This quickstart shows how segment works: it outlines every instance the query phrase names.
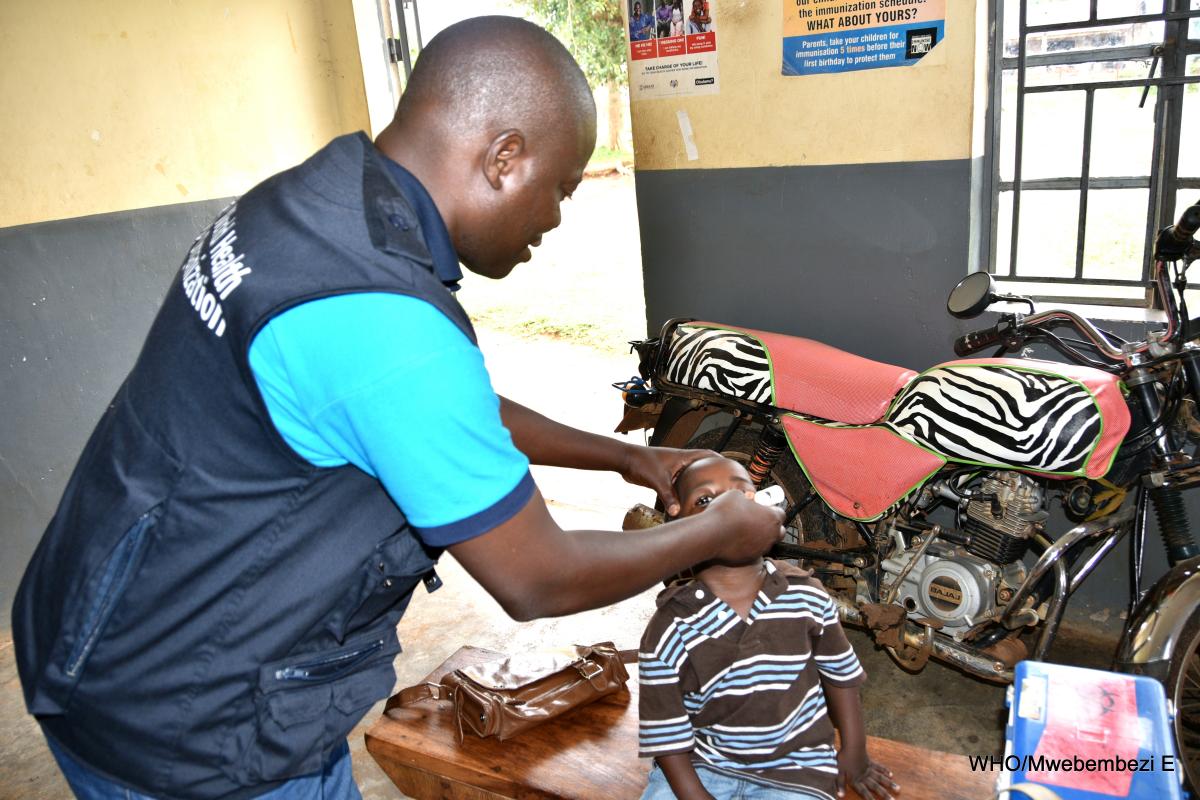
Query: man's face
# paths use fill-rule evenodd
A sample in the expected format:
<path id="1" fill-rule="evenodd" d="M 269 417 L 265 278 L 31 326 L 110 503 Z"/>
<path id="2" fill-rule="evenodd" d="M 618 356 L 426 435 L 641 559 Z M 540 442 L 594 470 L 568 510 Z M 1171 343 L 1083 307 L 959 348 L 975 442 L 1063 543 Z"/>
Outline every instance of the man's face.
<path id="1" fill-rule="evenodd" d="M 680 517 L 687 517 L 703 512 L 713 499 L 727 491 L 740 491 L 752 498 L 756 490 L 745 469 L 738 463 L 723 457 L 711 457 L 693 462 L 677 479 L 676 488 L 680 501 Z"/>
<path id="2" fill-rule="evenodd" d="M 532 256 L 531 248 L 540 244 L 543 235 L 561 223 L 560 204 L 575 191 L 582 179 L 584 168 L 594 147 L 595 135 L 594 125 L 568 125 L 526 140 L 524 152 L 513 161 L 511 171 L 503 177 L 500 188 L 495 188 L 483 181 L 479 182 L 479 201 L 472 204 L 473 211 L 455 244 L 463 263 L 474 272 L 492 278 L 504 278 L 519 263 L 529 261 Z"/>

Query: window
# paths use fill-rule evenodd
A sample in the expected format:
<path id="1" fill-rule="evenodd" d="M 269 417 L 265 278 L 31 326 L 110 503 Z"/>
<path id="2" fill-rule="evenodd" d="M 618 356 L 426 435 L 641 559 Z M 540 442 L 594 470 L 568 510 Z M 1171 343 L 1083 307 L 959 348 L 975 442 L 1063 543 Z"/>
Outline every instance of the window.
<path id="1" fill-rule="evenodd" d="M 1153 234 L 1200 197 L 1200 0 L 991 0 L 994 18 L 991 110 L 988 126 L 991 173 L 990 268 L 1007 290 L 1055 301 L 1146 307 Z"/>

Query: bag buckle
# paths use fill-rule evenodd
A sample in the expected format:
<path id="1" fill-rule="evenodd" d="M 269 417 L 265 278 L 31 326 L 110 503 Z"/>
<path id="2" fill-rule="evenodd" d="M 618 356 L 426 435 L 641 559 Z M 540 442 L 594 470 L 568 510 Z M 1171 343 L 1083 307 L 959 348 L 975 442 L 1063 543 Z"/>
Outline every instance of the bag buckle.
<path id="1" fill-rule="evenodd" d="M 588 660 L 583 660 L 575 665 L 580 674 L 598 691 L 603 691 L 604 687 L 603 683 L 597 685 L 594 679 L 604 674 L 604 668 L 594 661 Z"/>

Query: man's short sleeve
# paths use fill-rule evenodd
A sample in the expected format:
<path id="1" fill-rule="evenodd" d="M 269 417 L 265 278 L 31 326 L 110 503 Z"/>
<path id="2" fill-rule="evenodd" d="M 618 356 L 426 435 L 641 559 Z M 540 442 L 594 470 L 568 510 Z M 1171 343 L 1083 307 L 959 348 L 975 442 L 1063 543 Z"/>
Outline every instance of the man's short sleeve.
<path id="1" fill-rule="evenodd" d="M 252 342 L 249 361 L 272 419 L 286 444 L 315 466 L 334 467 L 349 463 L 378 478 L 427 544 L 444 547 L 472 538 L 508 520 L 527 503 L 535 491 L 526 456 L 516 449 L 500 417 L 499 404 L 479 350 L 445 315 L 423 300 L 388 293 L 362 293 L 320 299 L 293 308 L 272 319 Z"/>

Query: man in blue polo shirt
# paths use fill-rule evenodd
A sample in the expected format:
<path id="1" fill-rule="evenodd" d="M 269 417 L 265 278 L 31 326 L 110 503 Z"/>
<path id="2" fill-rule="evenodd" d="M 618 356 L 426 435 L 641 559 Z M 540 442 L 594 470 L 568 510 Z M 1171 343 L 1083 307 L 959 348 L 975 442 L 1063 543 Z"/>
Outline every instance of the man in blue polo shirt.
<path id="1" fill-rule="evenodd" d="M 701 453 L 635 446 L 560 425 L 494 394 L 470 322 L 454 297 L 460 263 L 487 277 L 505 277 L 560 221 L 558 206 L 577 186 L 595 141 L 595 110 L 586 81 L 566 50 L 540 28 L 519 20 L 494 16 L 460 23 L 437 36 L 423 51 L 391 125 L 372 143 L 360 134 L 337 138 L 301 165 L 265 180 L 225 209 L 191 245 L 133 368 L 90 438 L 15 598 L 12 631 L 25 699 L 75 792 L 83 798 L 355 798 L 345 734 L 394 684 L 395 628 L 417 584 L 436 589 L 434 562 L 446 548 L 516 620 L 566 614 L 623 599 L 690 565 L 712 558 L 738 560 L 763 553 L 782 535 L 782 514 L 731 492 L 715 500 L 707 513 L 643 533 L 562 532 L 549 515 L 527 467 L 531 463 L 617 471 L 676 506 L 671 477 Z"/>

